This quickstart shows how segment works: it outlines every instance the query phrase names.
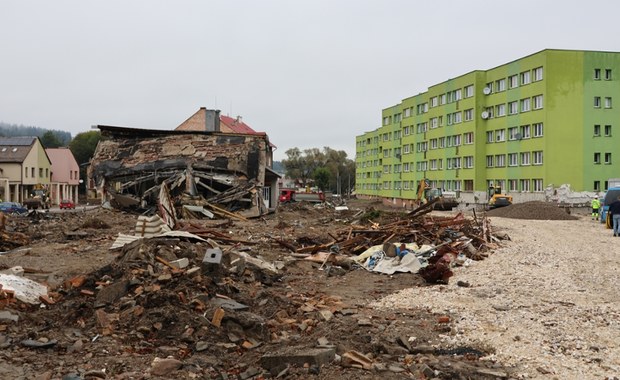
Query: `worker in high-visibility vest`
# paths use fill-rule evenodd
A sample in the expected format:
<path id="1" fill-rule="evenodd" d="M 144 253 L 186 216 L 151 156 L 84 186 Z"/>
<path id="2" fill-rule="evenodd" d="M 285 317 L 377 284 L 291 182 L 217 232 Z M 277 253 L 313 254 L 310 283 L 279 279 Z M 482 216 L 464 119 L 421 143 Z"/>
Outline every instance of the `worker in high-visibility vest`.
<path id="1" fill-rule="evenodd" d="M 592 220 L 598 220 L 599 217 L 600 201 L 598 197 L 596 197 L 591 201 L 592 213 Z"/>

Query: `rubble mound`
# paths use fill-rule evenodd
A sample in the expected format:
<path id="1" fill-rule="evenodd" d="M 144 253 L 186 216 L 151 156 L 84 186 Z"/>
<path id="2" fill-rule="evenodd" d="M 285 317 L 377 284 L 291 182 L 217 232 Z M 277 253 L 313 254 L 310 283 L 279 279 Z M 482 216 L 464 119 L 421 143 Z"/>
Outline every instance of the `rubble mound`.
<path id="1" fill-rule="evenodd" d="M 579 218 L 569 214 L 569 212 L 552 203 L 537 201 L 533 201 L 523 203 L 513 204 L 509 206 L 494 209 L 487 212 L 488 216 L 517 219 L 540 220 L 575 220 Z"/>

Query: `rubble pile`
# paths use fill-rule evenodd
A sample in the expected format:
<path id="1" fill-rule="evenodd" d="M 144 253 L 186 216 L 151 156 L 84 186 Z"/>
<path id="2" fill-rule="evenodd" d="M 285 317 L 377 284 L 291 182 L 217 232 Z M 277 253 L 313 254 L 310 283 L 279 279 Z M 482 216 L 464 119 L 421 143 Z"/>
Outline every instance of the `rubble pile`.
<path id="1" fill-rule="evenodd" d="M 570 214 L 569 209 L 561 208 L 555 203 L 536 201 L 532 201 L 530 202 L 519 203 L 490 210 L 487 213 L 488 216 L 518 219 L 535 220 L 574 220 L 579 219 L 575 216 Z"/>
<path id="2" fill-rule="evenodd" d="M 278 214 L 255 221 L 234 220 L 216 221 L 181 220 L 178 224 L 180 229 L 167 235 L 141 238 L 124 244 L 112 262 L 93 271 L 67 278 L 40 300 L 43 306 L 8 301 L 9 319 L 0 319 L 0 343 L 13 364 L 37 352 L 38 362 L 31 367 L 37 375 L 51 370 L 49 378 L 61 377 L 71 370 L 77 373 L 76 378 L 134 378 L 148 372 L 151 378 L 216 378 L 255 379 L 278 376 L 289 378 L 360 378 L 360 373 L 385 378 L 432 376 L 445 379 L 469 372 L 478 378 L 498 378 L 494 374 L 508 374 L 498 364 L 477 360 L 490 352 L 480 347 L 441 347 L 437 335 L 450 333 L 452 316 L 433 314 L 425 310 L 408 310 L 405 323 L 398 311 L 381 312 L 368 308 L 364 299 L 380 296 L 385 291 L 422 284 L 412 275 L 388 277 L 363 271 L 351 258 L 373 244 L 403 240 L 442 245 L 436 251 L 446 251 L 437 259 L 465 251 L 472 256 L 486 252 L 494 243 L 485 221 L 470 221 L 461 215 L 446 217 L 431 215 L 423 211 L 406 215 L 384 216 L 384 220 L 361 224 L 359 217 L 364 210 L 339 211 L 306 205 L 308 210 L 288 215 Z M 114 218 L 93 224 L 91 216 L 76 214 L 74 220 L 62 219 L 64 231 L 75 233 L 89 227 L 85 242 L 101 244 L 103 234 L 109 247 Z M 74 244 L 66 232 L 48 237 L 53 240 Z M 130 215 L 107 211 L 97 216 L 115 218 Z M 65 367 L 47 365 L 57 362 L 61 356 Z"/>

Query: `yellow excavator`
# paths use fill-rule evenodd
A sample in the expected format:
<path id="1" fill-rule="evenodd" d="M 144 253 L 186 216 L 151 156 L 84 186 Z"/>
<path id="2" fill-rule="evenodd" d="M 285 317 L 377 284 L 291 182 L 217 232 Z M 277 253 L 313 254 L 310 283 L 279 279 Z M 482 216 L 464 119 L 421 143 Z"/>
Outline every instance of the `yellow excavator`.
<path id="1" fill-rule="evenodd" d="M 504 194 L 500 186 L 490 186 L 488 190 L 488 194 L 489 198 L 488 205 L 490 209 L 501 207 L 508 206 L 512 204 L 513 200 L 512 195 Z"/>

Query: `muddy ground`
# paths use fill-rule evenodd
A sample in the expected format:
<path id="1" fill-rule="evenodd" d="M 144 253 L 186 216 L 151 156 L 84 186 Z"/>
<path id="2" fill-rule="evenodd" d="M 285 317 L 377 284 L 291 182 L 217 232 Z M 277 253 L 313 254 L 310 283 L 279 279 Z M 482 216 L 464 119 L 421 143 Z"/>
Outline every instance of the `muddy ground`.
<path id="1" fill-rule="evenodd" d="M 224 252 L 223 265 L 204 267 L 197 271 L 175 270 L 162 263 L 185 257 L 192 267 L 200 267 L 206 249 L 210 247 L 206 242 L 176 238 L 153 239 L 135 242 L 115 251 L 109 249 L 119 233 L 134 235 L 137 214 L 101 209 L 46 214 L 41 218 L 11 217 L 7 229 L 30 237 L 30 243 L 0 255 L 0 269 L 21 265 L 27 277 L 49 285 L 53 304 L 34 306 L 16 302 L 1 309 L 19 317 L 18 321 L 0 320 L 0 379 L 259 379 L 263 378 L 320 379 L 486 379 L 509 378 L 517 369 L 486 358 L 497 348 L 483 345 L 450 346 L 441 338 L 454 333 L 453 323 L 460 315 L 434 314 L 426 308 L 379 310 L 367 306 L 372 302 L 404 289 L 430 287 L 418 274 L 402 273 L 389 276 L 372 273 L 356 266 L 344 268 L 299 259 L 275 240 L 308 241 L 318 245 L 331 241 L 330 233 L 361 221 L 359 216 L 371 214 L 373 223 L 386 224 L 403 216 L 375 203 L 359 200 L 349 203 L 349 210 L 338 212 L 331 208 L 316 208 L 310 205 L 288 205 L 263 218 L 247 221 L 191 221 L 238 242 L 220 245 Z M 278 270 L 276 274 L 247 263 L 242 268 L 226 259 L 226 251 L 234 249 L 262 259 L 265 263 L 276 263 Z M 226 308 L 219 319 L 221 300 L 236 301 L 240 309 Z M 336 353 L 323 363 L 319 357 L 330 350 Z"/>

